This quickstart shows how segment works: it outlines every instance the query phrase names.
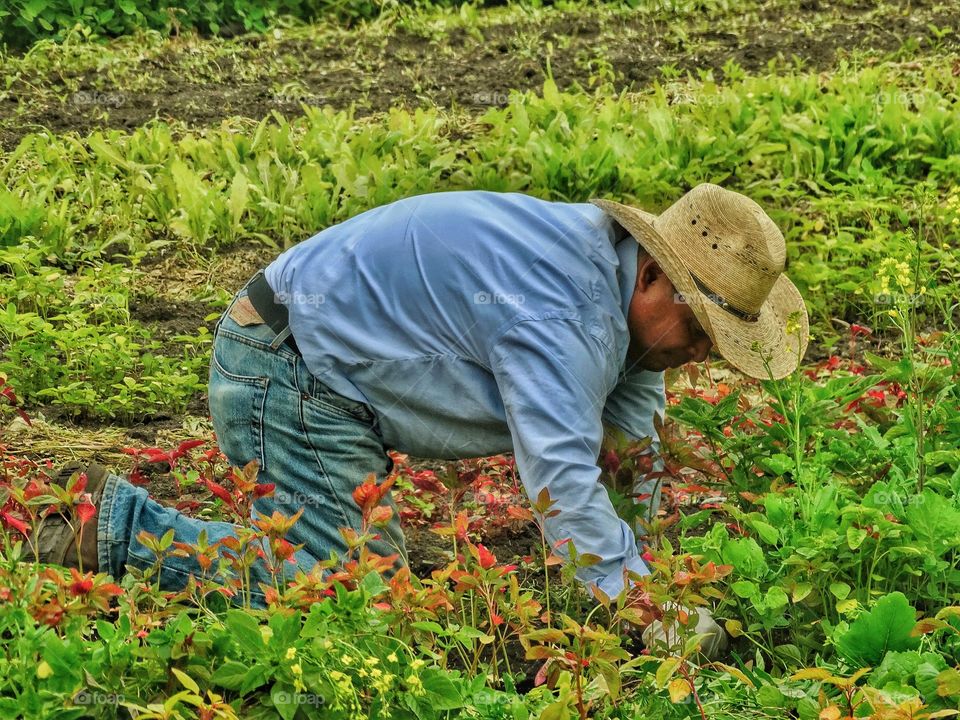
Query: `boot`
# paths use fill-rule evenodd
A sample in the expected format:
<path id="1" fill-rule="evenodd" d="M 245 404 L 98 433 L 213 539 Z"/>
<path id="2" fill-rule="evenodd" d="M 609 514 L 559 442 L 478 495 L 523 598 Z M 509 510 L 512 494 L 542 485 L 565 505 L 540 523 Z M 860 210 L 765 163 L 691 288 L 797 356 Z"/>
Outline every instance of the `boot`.
<path id="1" fill-rule="evenodd" d="M 59 484 L 65 486 L 73 475 L 79 472 L 85 472 L 87 476 L 86 492 L 90 494 L 91 500 L 97 511 L 93 518 L 84 525 L 79 550 L 74 531 L 63 514 L 53 514 L 43 520 L 38 533 L 34 533 L 27 540 L 27 547 L 32 558 L 38 558 L 41 563 L 53 564 L 80 569 L 81 563 L 84 572 L 99 572 L 97 536 L 97 518 L 101 498 L 108 474 L 108 470 L 99 464 L 91 463 L 85 466 L 81 463 L 73 462 L 62 467 L 55 480 Z"/>

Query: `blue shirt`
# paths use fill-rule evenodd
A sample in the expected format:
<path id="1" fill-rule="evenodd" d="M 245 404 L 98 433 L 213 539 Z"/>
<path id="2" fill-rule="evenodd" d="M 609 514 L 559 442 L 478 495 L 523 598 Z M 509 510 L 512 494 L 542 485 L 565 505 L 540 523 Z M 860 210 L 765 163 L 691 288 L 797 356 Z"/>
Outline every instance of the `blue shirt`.
<path id="1" fill-rule="evenodd" d="M 513 451 L 526 492 L 533 500 L 546 487 L 560 514 L 545 521 L 546 538 L 553 544 L 570 537 L 579 553 L 597 554 L 603 561 L 577 572 L 579 580 L 596 583 L 611 597 L 622 589 L 624 568 L 647 575 L 632 529 L 615 512 L 599 476 L 597 461 L 606 422 L 620 428 L 631 437 L 656 437 L 652 415 L 665 409 L 663 373 L 624 368 L 629 339 L 626 317 L 637 272 L 637 242 L 629 236 L 617 243 L 614 220 L 593 204 L 553 202 L 518 193 L 455 191 L 414 196 L 374 208 L 321 232 L 281 254 L 265 271 L 267 281 L 289 310 L 291 331 L 311 372 L 339 394 L 368 404 L 376 412 L 386 447 L 421 457 L 455 459 Z"/>

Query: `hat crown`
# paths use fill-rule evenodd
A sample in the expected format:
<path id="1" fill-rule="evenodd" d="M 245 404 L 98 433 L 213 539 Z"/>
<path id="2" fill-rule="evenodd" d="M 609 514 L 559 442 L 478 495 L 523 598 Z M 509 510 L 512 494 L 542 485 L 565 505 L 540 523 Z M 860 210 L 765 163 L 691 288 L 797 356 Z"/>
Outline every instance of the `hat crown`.
<path id="1" fill-rule="evenodd" d="M 653 225 L 662 236 L 670 238 L 674 249 L 705 294 L 746 314 L 753 315 L 758 313 L 785 267 L 786 249 L 783 235 L 758 204 L 746 196 L 710 183 L 704 183 L 696 186 L 654 219 Z"/>

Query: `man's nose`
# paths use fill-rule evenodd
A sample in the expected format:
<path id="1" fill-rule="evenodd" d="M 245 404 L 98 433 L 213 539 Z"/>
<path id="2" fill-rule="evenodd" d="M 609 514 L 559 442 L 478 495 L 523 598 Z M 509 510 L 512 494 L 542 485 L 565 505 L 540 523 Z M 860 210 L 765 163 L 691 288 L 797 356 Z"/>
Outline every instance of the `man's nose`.
<path id="1" fill-rule="evenodd" d="M 705 338 L 693 346 L 693 350 L 691 352 L 691 361 L 699 363 L 704 362 L 708 356 L 713 344 L 709 338 Z"/>

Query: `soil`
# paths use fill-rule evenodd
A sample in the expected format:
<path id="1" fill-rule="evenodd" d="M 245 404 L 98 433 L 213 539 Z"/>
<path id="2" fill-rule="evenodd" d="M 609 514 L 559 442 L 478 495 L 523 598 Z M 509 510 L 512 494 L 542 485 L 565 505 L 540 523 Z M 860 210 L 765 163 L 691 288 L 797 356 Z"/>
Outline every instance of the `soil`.
<path id="1" fill-rule="evenodd" d="M 206 320 L 207 317 L 216 311 L 211 305 L 199 302 L 171 302 L 164 298 L 130 298 L 129 305 L 131 318 L 149 325 L 158 339 L 165 340 L 177 335 L 195 335 L 198 327 L 205 327 L 212 332 L 216 320 Z"/>
<path id="2" fill-rule="evenodd" d="M 899 7 L 838 0 L 806 0 L 791 8 L 764 6 L 753 23 L 736 17 L 719 18 L 712 28 L 703 18 L 696 19 L 703 31 L 672 21 L 650 19 L 638 13 L 619 18 L 587 12 L 548 14 L 545 21 L 505 23 L 481 28 L 482 39 L 457 28 L 431 41 L 398 26 L 385 38 L 380 32 L 293 38 L 276 42 L 259 35 L 239 38 L 236 52 L 209 61 L 210 67 L 197 69 L 190 63 L 196 48 L 172 45 L 157 57 L 145 54 L 137 70 L 149 78 L 150 91 L 135 91 L 105 85 L 105 73 L 99 69 L 67 77 L 59 91 L 38 97 L 30 83 L 17 79 L 6 98 L 0 95 L 0 147 L 9 150 L 26 134 L 45 127 L 57 133 L 72 129 L 84 134 L 98 128 L 134 129 L 155 118 L 180 120 L 192 127 L 210 127 L 233 115 L 260 120 L 275 110 L 290 118 L 302 113 L 300 102 L 343 109 L 353 105 L 358 116 L 384 111 L 390 107 L 461 107 L 475 112 L 506 104 L 510 90 L 540 89 L 546 69 L 547 43 L 553 44 L 549 65 L 559 87 L 588 86 L 598 57 L 609 63 L 617 90 L 640 90 L 661 75 L 660 66 L 669 65 L 693 73 L 710 68 L 721 82 L 725 63 L 732 59 L 748 71 L 759 71 L 778 58 L 789 64 L 794 57 L 809 69 L 824 69 L 856 50 L 886 53 L 899 49 L 907 38 L 916 38 L 919 50 L 960 48 L 960 13 L 948 12 L 928 0 L 911 3 L 907 14 Z M 931 23 L 946 32 L 940 40 L 929 27 Z M 256 75 L 252 82 L 236 82 L 236 76 Z M 293 85 L 298 89 L 284 93 L 275 89 Z"/>

